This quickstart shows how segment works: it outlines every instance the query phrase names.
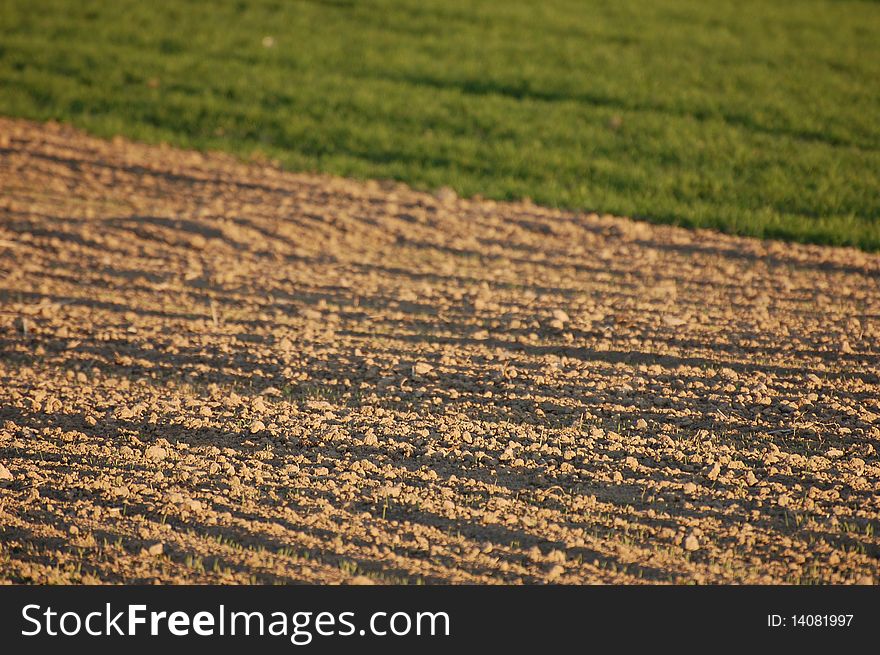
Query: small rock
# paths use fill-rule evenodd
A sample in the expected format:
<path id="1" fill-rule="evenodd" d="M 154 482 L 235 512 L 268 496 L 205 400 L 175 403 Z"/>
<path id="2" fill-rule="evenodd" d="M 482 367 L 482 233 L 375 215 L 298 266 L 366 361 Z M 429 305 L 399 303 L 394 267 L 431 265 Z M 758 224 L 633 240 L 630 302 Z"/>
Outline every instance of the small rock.
<path id="1" fill-rule="evenodd" d="M 709 472 L 708 472 L 706 477 L 711 481 L 717 480 L 721 472 L 720 464 L 715 463 Z"/>
<path id="2" fill-rule="evenodd" d="M 563 323 L 566 323 L 570 322 L 570 318 L 568 314 L 564 311 L 560 309 L 556 309 L 551 313 L 554 319 Z"/>
<path id="3" fill-rule="evenodd" d="M 152 556 L 158 556 L 163 554 L 164 550 L 164 544 L 160 542 L 150 546 L 147 550 L 148 554 Z"/>
<path id="4" fill-rule="evenodd" d="M 125 485 L 121 485 L 112 488 L 111 492 L 113 496 L 120 497 L 124 498 L 129 496 L 130 492 L 129 488 Z"/>
<path id="5" fill-rule="evenodd" d="M 10 471 L 2 464 L 0 464 L 0 481 L 13 481 L 14 477 Z"/>
<path id="6" fill-rule="evenodd" d="M 433 370 L 433 367 L 427 363 L 419 362 L 413 366 L 412 370 L 415 375 L 425 375 L 429 373 Z"/>
<path id="7" fill-rule="evenodd" d="M 699 539 L 693 534 L 689 534 L 686 538 L 684 542 L 684 546 L 685 550 L 693 552 L 694 551 L 699 550 L 700 546 Z"/>
<path id="8" fill-rule="evenodd" d="M 165 499 L 169 504 L 180 505 L 185 502 L 184 496 L 178 492 L 169 492 L 165 495 Z"/>
<path id="9" fill-rule="evenodd" d="M 257 419 L 251 423 L 250 428 L 250 433 L 255 434 L 264 431 L 266 428 L 265 424 L 261 420 Z"/>
<path id="10" fill-rule="evenodd" d="M 565 570 L 561 565 L 557 564 L 552 566 L 549 570 L 546 575 L 546 579 L 549 581 L 553 581 L 557 579 L 564 574 Z"/>
<path id="11" fill-rule="evenodd" d="M 665 325 L 669 327 L 676 327 L 681 326 L 687 323 L 686 319 L 677 316 L 669 315 L 665 315 L 662 320 Z"/>
<path id="12" fill-rule="evenodd" d="M 117 415 L 119 419 L 125 420 L 133 418 L 135 416 L 135 412 L 131 408 L 127 407 L 124 407 L 118 411 Z"/>
<path id="13" fill-rule="evenodd" d="M 566 562 L 567 558 L 566 554 L 563 550 L 555 549 L 548 553 L 547 557 L 551 562 L 555 562 L 561 564 Z"/>
<path id="14" fill-rule="evenodd" d="M 396 498 L 400 496 L 401 491 L 401 487 L 393 485 L 386 485 L 379 489 L 380 495 L 384 497 L 389 497 Z"/>
<path id="15" fill-rule="evenodd" d="M 648 425 L 647 421 L 644 419 L 640 419 L 636 422 L 635 427 L 638 429 L 645 429 L 649 426 Z"/>
<path id="16" fill-rule="evenodd" d="M 436 199 L 443 203 L 452 202 L 458 198 L 457 193 L 451 188 L 447 186 L 443 186 L 436 190 L 435 195 L 434 193 Z"/>
<path id="17" fill-rule="evenodd" d="M 780 410 L 785 413 L 794 413 L 798 411 L 798 407 L 793 403 L 789 401 L 781 401 L 778 406 Z"/>
<path id="18" fill-rule="evenodd" d="M 164 447 L 157 445 L 153 445 L 146 448 L 145 453 L 145 457 L 149 460 L 157 462 L 163 461 L 167 456 L 168 453 Z"/>

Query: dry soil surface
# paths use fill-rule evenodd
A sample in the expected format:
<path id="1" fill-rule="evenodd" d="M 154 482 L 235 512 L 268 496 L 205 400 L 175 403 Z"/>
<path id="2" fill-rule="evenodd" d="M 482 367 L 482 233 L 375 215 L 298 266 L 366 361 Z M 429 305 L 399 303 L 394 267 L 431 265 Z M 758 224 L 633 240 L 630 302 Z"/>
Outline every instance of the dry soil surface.
<path id="1" fill-rule="evenodd" d="M 399 185 L 285 173 L 268 163 L 92 138 L 66 127 L 0 119 L 0 579 L 13 582 L 632 583 L 877 582 L 880 559 L 880 288 L 880 256 L 847 250 L 758 241 L 602 216 L 414 191 Z"/>

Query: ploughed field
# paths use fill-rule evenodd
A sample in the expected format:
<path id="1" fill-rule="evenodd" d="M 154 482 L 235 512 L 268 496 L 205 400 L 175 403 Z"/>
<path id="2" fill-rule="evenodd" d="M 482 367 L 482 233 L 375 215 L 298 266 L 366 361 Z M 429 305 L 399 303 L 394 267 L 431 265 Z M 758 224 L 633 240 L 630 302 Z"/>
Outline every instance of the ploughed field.
<path id="1" fill-rule="evenodd" d="M 66 127 L 0 119 L 0 579 L 14 582 L 631 583 L 877 582 L 880 563 L 880 255 L 853 250 L 762 241 L 514 203 L 459 199 L 452 191 L 416 192 L 401 185 L 286 173 L 270 165 L 238 163 L 233 157 L 95 139 Z"/>

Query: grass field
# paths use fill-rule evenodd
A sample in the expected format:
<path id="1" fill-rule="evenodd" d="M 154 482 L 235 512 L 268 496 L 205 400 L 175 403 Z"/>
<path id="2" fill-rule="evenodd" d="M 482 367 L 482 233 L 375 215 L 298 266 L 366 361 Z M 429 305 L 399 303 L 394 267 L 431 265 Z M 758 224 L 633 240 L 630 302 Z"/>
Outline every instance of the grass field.
<path id="1" fill-rule="evenodd" d="M 536 203 L 602 211 L 753 235 L 880 248 L 880 2 L 786 1 L 619 0 L 614 2 L 416 0 L 355 2 L 255 0 L 251 2 L 6 0 L 0 4 L 0 114 L 67 121 L 102 136 L 121 134 L 141 140 L 275 158 L 287 168 L 402 180 L 424 189 L 448 184 L 463 194 L 502 198 L 531 197 Z"/>

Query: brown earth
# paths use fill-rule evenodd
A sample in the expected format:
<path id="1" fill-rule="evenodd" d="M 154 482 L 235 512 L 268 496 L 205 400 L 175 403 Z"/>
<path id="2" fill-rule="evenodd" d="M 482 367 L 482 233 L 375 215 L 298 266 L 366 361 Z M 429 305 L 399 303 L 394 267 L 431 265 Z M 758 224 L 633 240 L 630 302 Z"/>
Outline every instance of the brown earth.
<path id="1" fill-rule="evenodd" d="M 427 195 L 398 185 L 285 173 L 268 164 L 87 137 L 69 128 L 0 119 L 0 579 L 16 582 L 405 582 L 411 583 L 878 582 L 880 509 L 880 256 L 849 250 L 766 242 L 513 203 L 458 199 L 450 190 Z"/>

